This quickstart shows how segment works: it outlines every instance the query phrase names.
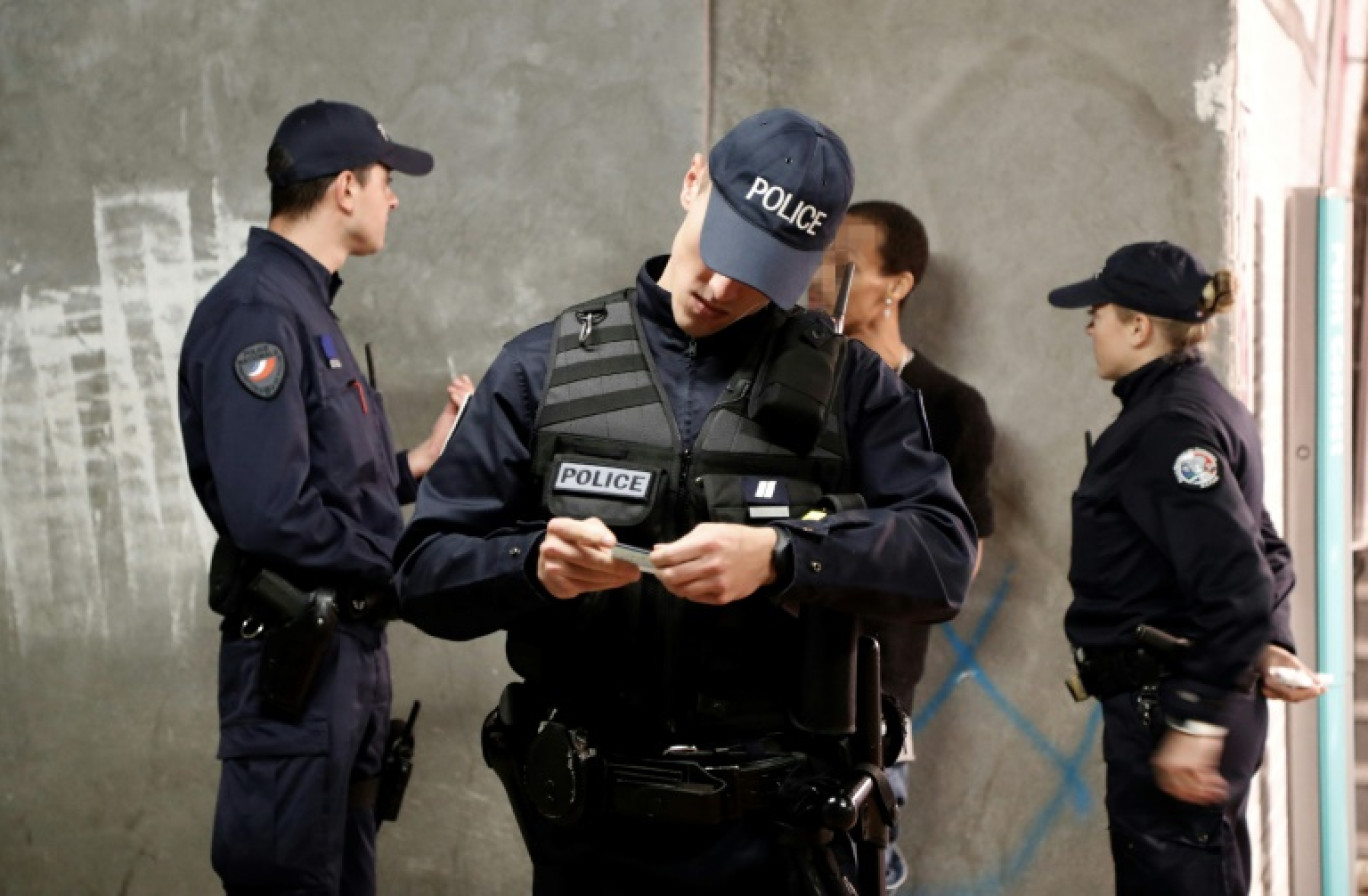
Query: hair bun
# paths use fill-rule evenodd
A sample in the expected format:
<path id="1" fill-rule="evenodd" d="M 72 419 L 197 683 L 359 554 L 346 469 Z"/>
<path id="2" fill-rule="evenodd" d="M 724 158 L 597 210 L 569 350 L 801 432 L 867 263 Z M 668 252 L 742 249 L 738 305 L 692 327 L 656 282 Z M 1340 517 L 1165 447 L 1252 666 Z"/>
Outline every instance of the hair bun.
<path id="1" fill-rule="evenodd" d="M 1227 312 L 1234 305 L 1237 281 L 1233 273 L 1225 269 L 1221 269 L 1214 273 L 1202 291 L 1202 310 L 1205 315 Z"/>

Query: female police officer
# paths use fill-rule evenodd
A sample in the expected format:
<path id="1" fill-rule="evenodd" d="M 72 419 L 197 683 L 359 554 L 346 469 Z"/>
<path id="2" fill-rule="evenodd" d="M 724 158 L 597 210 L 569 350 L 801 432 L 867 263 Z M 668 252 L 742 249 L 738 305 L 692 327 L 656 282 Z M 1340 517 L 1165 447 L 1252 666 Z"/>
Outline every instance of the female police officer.
<path id="1" fill-rule="evenodd" d="M 1123 403 L 1120 415 L 1091 448 L 1081 482 L 1073 497 L 1073 538 L 1070 575 L 1074 598 L 1064 621 L 1085 690 L 1103 703 L 1108 812 L 1118 894 L 1243 894 L 1248 892 L 1251 853 L 1243 815 L 1250 781 L 1260 762 L 1266 727 L 1266 706 L 1252 688 L 1258 672 L 1265 695 L 1296 701 L 1321 693 L 1322 685 L 1292 689 L 1268 680 L 1270 666 L 1301 668 L 1292 651 L 1287 598 L 1294 580 L 1289 552 L 1263 507 L 1263 464 L 1256 424 L 1249 412 L 1220 384 L 1197 351 L 1212 316 L 1233 306 L 1235 282 L 1227 270 L 1210 275 L 1187 250 L 1162 242 L 1127 245 L 1110 256 L 1097 276 L 1050 292 L 1052 306 L 1087 309 L 1097 371 Z"/>

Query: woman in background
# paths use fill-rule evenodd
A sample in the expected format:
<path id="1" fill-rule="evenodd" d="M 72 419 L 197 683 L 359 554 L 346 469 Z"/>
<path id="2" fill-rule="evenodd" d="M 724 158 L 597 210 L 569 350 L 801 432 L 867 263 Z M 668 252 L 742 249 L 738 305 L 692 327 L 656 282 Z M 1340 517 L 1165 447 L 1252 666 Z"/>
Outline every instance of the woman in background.
<path id="1" fill-rule="evenodd" d="M 1197 350 L 1213 317 L 1233 307 L 1236 284 L 1227 270 L 1210 275 L 1191 254 L 1176 245 L 1160 242 L 1127 245 L 1112 254 L 1096 277 L 1051 291 L 1048 301 L 1059 308 L 1086 308 L 1097 370 L 1123 404 L 1120 414 L 1093 444 L 1074 500 L 1070 581 L 1074 595 L 1064 621 L 1084 689 L 1103 704 L 1108 813 L 1118 896 L 1235 896 L 1249 891 L 1251 859 L 1245 808 L 1251 778 L 1260 765 L 1267 726 L 1265 696 L 1292 701 L 1312 698 L 1326 689 L 1294 656 L 1287 599 L 1294 580 L 1290 553 L 1263 508 L 1263 455 L 1254 418 L 1220 383 Z M 1304 676 L 1301 688 L 1278 681 L 1279 675 Z"/>

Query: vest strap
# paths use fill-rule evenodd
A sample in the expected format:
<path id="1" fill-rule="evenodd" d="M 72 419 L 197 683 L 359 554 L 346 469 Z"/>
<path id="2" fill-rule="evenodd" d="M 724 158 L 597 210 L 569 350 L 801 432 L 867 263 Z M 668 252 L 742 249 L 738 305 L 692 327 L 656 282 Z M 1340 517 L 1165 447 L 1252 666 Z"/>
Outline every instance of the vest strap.
<path id="1" fill-rule="evenodd" d="M 591 336 L 591 348 L 609 343 L 636 340 L 635 328 L 629 324 L 593 328 Z M 579 333 L 575 332 L 561 337 L 556 341 L 555 350 L 558 354 L 581 348 Z"/>
<path id="2" fill-rule="evenodd" d="M 589 379 L 622 373 L 648 370 L 645 360 L 640 354 L 631 354 L 574 363 L 556 367 L 548 382 L 548 388 Z"/>
<path id="3" fill-rule="evenodd" d="M 657 403 L 658 397 L 654 385 L 640 388 L 609 393 L 580 399 L 575 399 L 549 406 L 543 407 L 538 426 L 544 427 L 568 420 L 586 418 L 614 411 Z"/>

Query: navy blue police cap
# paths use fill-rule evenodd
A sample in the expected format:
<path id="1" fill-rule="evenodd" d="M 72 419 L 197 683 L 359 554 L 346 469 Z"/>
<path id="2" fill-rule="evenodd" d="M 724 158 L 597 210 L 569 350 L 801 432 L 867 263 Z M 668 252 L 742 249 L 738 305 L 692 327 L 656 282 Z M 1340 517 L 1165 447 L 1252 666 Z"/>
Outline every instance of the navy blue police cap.
<path id="1" fill-rule="evenodd" d="M 701 231 L 700 252 L 709 269 L 755 288 L 780 308 L 791 309 L 805 292 L 845 214 L 853 189 L 853 170 L 846 146 L 838 135 L 819 122 L 793 109 L 772 109 L 751 116 L 732 128 L 712 149 L 707 160 L 712 190 Z"/>
<path id="2" fill-rule="evenodd" d="M 1212 277 L 1201 263 L 1188 251 L 1171 243 L 1161 241 L 1136 243 L 1122 247 L 1108 257 L 1102 270 L 1090 279 L 1054 289 L 1049 294 L 1049 304 L 1062 308 L 1079 308 L 1105 304 L 1111 304 L 1158 317 L 1189 322 L 1201 322 L 1209 316 L 1203 294 Z"/>
<path id="3" fill-rule="evenodd" d="M 425 151 L 393 142 L 385 129 L 372 114 L 355 105 L 321 99 L 294 109 L 284 117 L 272 141 L 287 152 L 292 163 L 283 169 L 267 172 L 273 186 L 286 186 L 368 166 L 377 162 L 402 173 L 417 176 L 425 175 L 433 169 L 433 157 Z"/>

